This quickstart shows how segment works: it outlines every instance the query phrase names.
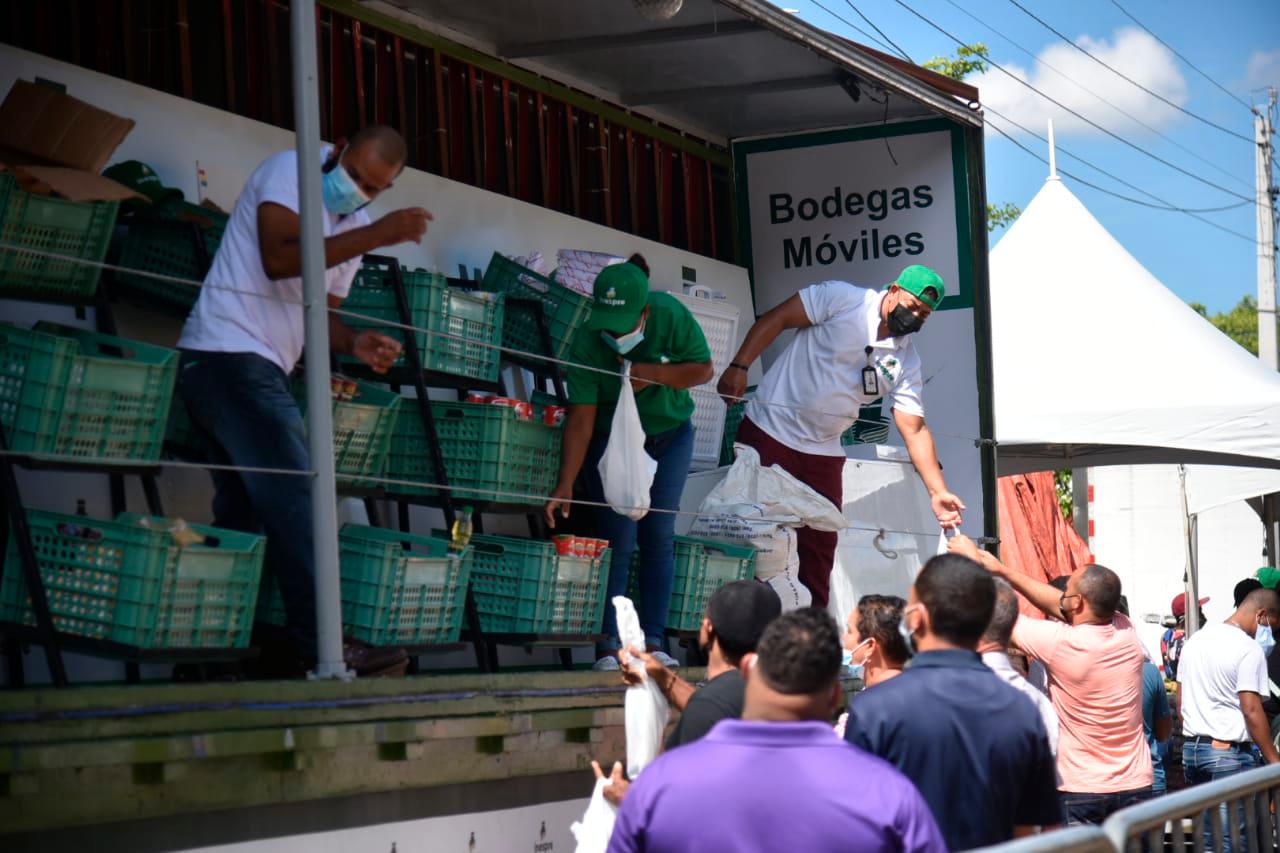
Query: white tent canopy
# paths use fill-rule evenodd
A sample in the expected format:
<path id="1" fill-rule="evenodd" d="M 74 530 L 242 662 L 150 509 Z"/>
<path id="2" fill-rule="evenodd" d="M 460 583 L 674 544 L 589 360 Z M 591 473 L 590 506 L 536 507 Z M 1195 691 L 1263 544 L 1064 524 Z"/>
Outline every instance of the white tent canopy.
<path id="1" fill-rule="evenodd" d="M 1187 465 L 1186 470 L 1187 512 L 1195 515 L 1242 500 L 1246 500 L 1267 494 L 1280 493 L 1280 470 L 1269 470 L 1219 466 Z"/>
<path id="2" fill-rule="evenodd" d="M 1171 293 L 1112 237 L 1058 178 L 1052 176 L 990 254 L 996 433 L 1000 475 L 1069 467 L 1168 462 L 1280 469 L 1280 373 L 1272 372 Z M 1273 478 L 1256 491 L 1244 490 L 1239 498 L 1276 490 Z"/>

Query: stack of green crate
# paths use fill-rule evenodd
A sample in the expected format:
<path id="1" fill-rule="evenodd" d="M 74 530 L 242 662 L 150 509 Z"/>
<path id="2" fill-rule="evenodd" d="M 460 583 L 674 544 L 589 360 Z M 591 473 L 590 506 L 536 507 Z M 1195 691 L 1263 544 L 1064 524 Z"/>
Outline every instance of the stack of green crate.
<path id="1" fill-rule="evenodd" d="M 711 593 L 728 582 L 751 579 L 754 575 L 755 552 L 753 548 L 682 536 L 675 536 L 675 570 L 667 621 L 668 630 L 694 631 L 699 630 Z M 637 548 L 632 560 L 628 592 L 639 607 L 639 577 L 640 553 Z"/>
<path id="2" fill-rule="evenodd" d="M 410 315 L 409 324 L 420 330 L 415 334 L 424 369 L 489 382 L 496 382 L 499 376 L 501 331 L 503 326 L 504 307 L 502 294 L 465 290 L 449 286 L 443 275 L 422 270 L 402 270 L 400 274 L 405 289 Z M 344 315 L 342 321 L 355 330 L 369 329 L 403 340 L 408 331 L 376 320 L 403 323 L 396 300 L 393 283 L 394 270 L 385 264 L 367 262 L 361 267 L 342 309 L 374 319 L 367 320 Z M 354 358 L 343 356 L 343 363 L 355 363 Z"/>
<path id="3" fill-rule="evenodd" d="M 21 247 L 0 249 L 0 297 L 65 300 L 72 301 L 87 299 L 96 292 L 101 270 L 97 265 L 105 258 L 117 213 L 118 201 L 106 201 L 80 203 L 22 191 L 12 173 L 0 172 L 0 245 Z"/>
<path id="4" fill-rule="evenodd" d="M 339 533 L 339 552 L 344 632 L 373 645 L 416 645 L 454 643 L 459 639 L 467 587 L 472 573 L 473 549 L 451 550 L 449 539 L 443 535 L 425 536 L 348 523 Z M 265 573 L 258 599 L 257 621 L 283 626 L 286 617 L 275 577 Z"/>
<path id="5" fill-rule="evenodd" d="M 523 420 L 513 408 L 491 404 L 430 402 L 448 480 L 454 499 L 521 504 L 543 504 L 558 478 L 562 428 L 548 426 L 536 419 Z M 389 479 L 430 483 L 439 482 L 431 451 L 418 413 L 407 411 L 399 418 L 392 443 L 386 475 Z M 411 496 L 436 496 L 439 491 L 431 486 L 388 485 L 388 491 Z"/>
<path id="6" fill-rule="evenodd" d="M 373 384 L 357 382 L 357 395 L 351 400 L 332 400 L 332 427 L 334 446 L 335 470 L 339 484 L 355 486 L 376 485 L 368 479 L 384 476 L 392 440 L 399 419 L 402 402 L 400 395 Z M 304 414 L 306 410 L 305 384 L 299 380 L 294 382 L 294 394 Z"/>
<path id="7" fill-rule="evenodd" d="M 127 269 L 155 273 L 191 281 L 202 281 L 221 241 L 229 219 L 228 214 L 185 202 L 175 201 L 154 209 L 141 209 L 130 218 L 126 233 L 119 241 L 118 265 Z M 199 288 L 143 275 L 120 273 L 114 279 L 115 286 L 147 303 L 186 315 L 198 297 Z"/>
<path id="8" fill-rule="evenodd" d="M 611 550 L 607 549 L 597 558 L 556 554 L 554 543 L 502 536 L 472 535 L 470 542 L 474 555 L 472 588 L 483 632 L 579 635 L 597 633 L 600 629 L 606 592 Z"/>
<path id="9" fill-rule="evenodd" d="M 841 435 L 841 444 L 845 446 L 861 444 L 882 444 L 888 439 L 889 427 L 889 420 L 882 415 L 882 401 L 877 401 L 861 408 L 856 422 Z"/>
<path id="10" fill-rule="evenodd" d="M 243 648 L 248 645 L 266 541 L 260 536 L 192 524 L 189 529 L 205 537 L 203 543 L 181 546 L 166 528 L 174 522 L 121 513 L 114 522 L 29 509 L 27 519 L 53 621 L 58 631 L 143 648 Z M 36 624 L 15 541 L 10 538 L 0 588 L 0 620 L 30 625 Z"/>
<path id="11" fill-rule="evenodd" d="M 550 340 L 552 357 L 566 360 L 574 331 L 586 322 L 591 313 L 592 299 L 522 266 L 495 252 L 486 271 L 481 286 L 485 291 L 506 294 L 507 304 L 502 336 L 503 346 L 520 352 L 541 355 L 547 354 L 534 311 L 512 300 L 525 300 L 542 304 L 544 321 Z"/>
<path id="12" fill-rule="evenodd" d="M 67 455 L 83 459 L 104 458 L 151 462 L 159 458 L 172 399 L 178 356 L 175 350 L 48 323 L 39 323 L 32 331 L 0 323 L 0 420 L 13 450 L 32 453 Z"/>

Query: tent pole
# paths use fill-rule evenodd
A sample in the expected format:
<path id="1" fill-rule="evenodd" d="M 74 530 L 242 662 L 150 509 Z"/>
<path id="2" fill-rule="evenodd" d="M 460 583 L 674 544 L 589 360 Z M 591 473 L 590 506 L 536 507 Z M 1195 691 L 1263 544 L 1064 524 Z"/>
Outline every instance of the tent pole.
<path id="1" fill-rule="evenodd" d="M 1190 637 L 1199 627 L 1198 584 L 1196 556 L 1196 535 L 1199 517 L 1191 515 L 1188 509 L 1186 486 L 1186 467 L 1180 464 L 1178 468 L 1184 524 L 1184 534 L 1186 542 L 1186 559 L 1185 582 L 1186 605 L 1185 628 L 1186 636 Z"/>
<path id="2" fill-rule="evenodd" d="M 1265 542 L 1267 561 L 1267 565 L 1275 567 L 1280 566 L 1280 492 L 1262 496 L 1263 520 L 1265 531 Z"/>

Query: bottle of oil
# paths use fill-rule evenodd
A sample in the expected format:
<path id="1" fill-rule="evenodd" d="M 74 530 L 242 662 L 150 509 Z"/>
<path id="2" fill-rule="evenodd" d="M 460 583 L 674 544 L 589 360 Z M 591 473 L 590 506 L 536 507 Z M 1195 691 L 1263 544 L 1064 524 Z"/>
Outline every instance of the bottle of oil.
<path id="1" fill-rule="evenodd" d="M 457 510 L 451 532 L 450 550 L 463 551 L 468 545 L 473 532 L 473 524 L 472 520 L 473 508 L 469 506 L 462 506 Z"/>

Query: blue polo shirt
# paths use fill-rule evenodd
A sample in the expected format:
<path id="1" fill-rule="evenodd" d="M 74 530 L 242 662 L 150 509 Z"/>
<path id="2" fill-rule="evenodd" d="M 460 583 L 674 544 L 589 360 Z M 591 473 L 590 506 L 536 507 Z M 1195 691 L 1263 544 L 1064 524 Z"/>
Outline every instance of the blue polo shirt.
<path id="1" fill-rule="evenodd" d="M 986 667 L 975 652 L 957 649 L 921 652 L 903 674 L 857 694 L 851 702 L 845 736 L 848 741 L 890 762 L 917 786 L 930 808 L 951 851 L 998 844 L 1011 838 L 1016 825 L 1056 825 L 1063 820 L 1053 758 L 1041 718 L 1032 702 Z"/>

